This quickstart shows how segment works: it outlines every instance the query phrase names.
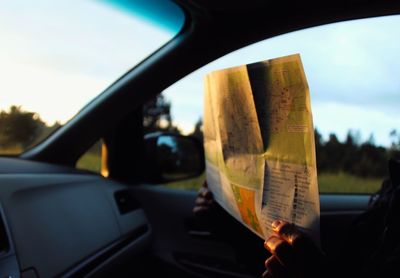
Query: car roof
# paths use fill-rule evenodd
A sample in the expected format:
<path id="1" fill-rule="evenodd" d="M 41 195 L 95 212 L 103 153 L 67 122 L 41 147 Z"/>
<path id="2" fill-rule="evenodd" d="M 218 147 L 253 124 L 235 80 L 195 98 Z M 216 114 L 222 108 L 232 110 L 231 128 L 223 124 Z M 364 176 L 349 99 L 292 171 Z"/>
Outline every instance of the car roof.
<path id="1" fill-rule="evenodd" d="M 180 33 L 169 42 L 118 80 L 84 108 L 79 114 L 44 141 L 21 155 L 22 158 L 65 165 L 73 166 L 79 157 L 104 134 L 131 112 L 137 108 L 147 100 L 153 97 L 178 80 L 204 65 L 230 52 L 255 42 L 281 34 L 314 26 L 353 19 L 396 14 L 400 13 L 400 3 L 396 1 L 366 1 L 362 0 L 310 1 L 271 1 L 249 0 L 245 1 L 177 0 L 175 2 L 183 8 L 186 14 L 186 21 Z"/>

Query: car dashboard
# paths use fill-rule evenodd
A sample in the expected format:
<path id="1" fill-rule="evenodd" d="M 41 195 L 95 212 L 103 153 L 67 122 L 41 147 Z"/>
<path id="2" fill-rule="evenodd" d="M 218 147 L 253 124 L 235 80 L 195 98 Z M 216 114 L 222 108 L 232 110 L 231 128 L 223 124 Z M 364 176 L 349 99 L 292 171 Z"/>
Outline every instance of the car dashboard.
<path id="1" fill-rule="evenodd" d="M 144 212 L 128 193 L 123 185 L 90 173 L 83 173 L 73 169 L 36 162 L 25 161 L 14 158 L 0 158 L 0 200 L 1 210 L 0 237 L 0 274 L 4 277 L 45 277 L 64 276 L 73 277 L 106 275 L 116 262 L 121 262 L 124 256 L 131 258 L 138 257 L 146 250 L 151 238 L 151 228 Z"/>

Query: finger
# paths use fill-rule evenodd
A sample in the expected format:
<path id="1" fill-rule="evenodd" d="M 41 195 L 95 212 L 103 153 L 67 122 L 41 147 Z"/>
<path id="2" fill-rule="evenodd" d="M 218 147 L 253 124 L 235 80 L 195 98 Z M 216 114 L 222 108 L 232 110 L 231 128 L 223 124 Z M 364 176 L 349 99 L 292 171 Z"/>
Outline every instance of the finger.
<path id="1" fill-rule="evenodd" d="M 265 261 L 265 266 L 267 269 L 268 274 L 269 272 L 270 277 L 277 277 L 281 278 L 288 277 L 287 271 L 286 271 L 284 267 L 275 256 L 272 256 Z"/>
<path id="2" fill-rule="evenodd" d="M 199 215 L 207 213 L 211 210 L 210 209 L 209 207 L 201 206 L 195 206 L 193 209 L 193 213 L 197 215 Z"/>
<path id="3" fill-rule="evenodd" d="M 207 199 L 202 197 L 198 197 L 197 199 L 196 197 L 195 204 L 197 206 L 212 206 L 214 202 L 212 199 Z"/>
<path id="4" fill-rule="evenodd" d="M 208 189 L 205 190 L 207 191 L 203 191 L 203 195 L 202 196 L 207 199 L 212 199 L 212 195 L 213 196 L 211 191 Z"/>
<path id="5" fill-rule="evenodd" d="M 283 242 L 285 242 L 285 240 L 280 238 L 281 237 L 275 236 L 271 236 L 271 237 L 267 239 L 264 243 L 264 247 L 272 254 L 275 254 L 275 250 L 277 246 Z"/>
<path id="6" fill-rule="evenodd" d="M 314 267 L 308 263 L 313 260 L 317 266 L 322 259 L 320 251 L 318 248 L 310 238 L 302 233 L 292 224 L 282 221 L 273 221 L 272 226 L 273 230 L 284 240 L 290 244 L 292 248 L 292 253 L 291 251 L 292 258 L 290 258 L 287 265 L 290 272 L 293 272 L 297 269 L 302 269 L 301 272 L 307 272 Z M 283 257 L 282 260 L 286 260 Z M 292 263 L 289 261 L 292 260 Z"/>
<path id="7" fill-rule="evenodd" d="M 281 220 L 275 220 L 271 225 L 274 232 L 276 232 L 281 237 L 289 243 L 292 244 L 298 237 L 302 236 L 301 232 L 300 232 L 296 229 L 295 225 Z"/>
<path id="8" fill-rule="evenodd" d="M 207 198 L 212 198 L 212 194 L 211 189 L 210 191 L 208 185 L 207 181 L 204 181 L 203 185 L 202 183 L 202 186 L 199 191 L 199 195 Z"/>
<path id="9" fill-rule="evenodd" d="M 294 251 L 292 247 L 288 242 L 281 238 L 275 236 L 271 236 L 264 244 L 265 248 L 269 250 L 280 262 L 283 265 L 289 268 L 292 268 L 294 264 Z"/>
<path id="10" fill-rule="evenodd" d="M 213 198 L 212 197 L 212 192 L 207 188 L 202 187 L 199 191 L 198 194 L 198 196 L 203 197 L 209 199 Z"/>
<path id="11" fill-rule="evenodd" d="M 262 278 L 273 278 L 271 274 L 267 269 L 262 275 Z"/>
<path id="12" fill-rule="evenodd" d="M 207 181 L 204 181 L 201 187 L 200 186 L 200 190 L 208 189 L 208 186 Z"/>
<path id="13" fill-rule="evenodd" d="M 306 236 L 297 229 L 294 224 L 291 224 L 281 220 L 277 220 L 272 223 L 272 227 L 275 232 L 282 238 L 292 245 L 294 251 L 299 253 L 304 254 L 308 253 L 309 255 L 319 253 L 317 248 L 310 238 Z"/>

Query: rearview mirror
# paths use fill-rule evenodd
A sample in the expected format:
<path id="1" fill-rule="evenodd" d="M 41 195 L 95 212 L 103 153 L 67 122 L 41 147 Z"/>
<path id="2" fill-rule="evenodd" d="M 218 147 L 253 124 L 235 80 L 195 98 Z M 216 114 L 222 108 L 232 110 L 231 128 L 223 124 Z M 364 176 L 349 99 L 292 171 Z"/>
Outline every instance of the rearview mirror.
<path id="1" fill-rule="evenodd" d="M 146 176 L 146 181 L 157 183 L 163 183 L 192 178 L 198 176 L 203 173 L 205 167 L 204 164 L 204 152 L 202 144 L 194 137 L 165 133 L 153 133 L 145 136 L 146 156 L 147 163 Z"/>

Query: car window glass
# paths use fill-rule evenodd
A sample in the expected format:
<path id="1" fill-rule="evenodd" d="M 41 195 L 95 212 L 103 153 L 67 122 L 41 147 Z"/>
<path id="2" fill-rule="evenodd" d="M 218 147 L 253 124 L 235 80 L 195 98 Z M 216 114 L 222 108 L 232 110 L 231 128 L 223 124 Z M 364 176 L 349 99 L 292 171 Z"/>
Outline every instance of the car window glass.
<path id="1" fill-rule="evenodd" d="M 145 0 L 134 0 L 130 1 L 116 0 L 97 1 L 93 0 L 64 0 L 60 1 L 44 0 L 40 1 L 16 0 L 14 1 L 1 1 L 0 20 L 0 154 L 18 154 L 41 141 L 71 118 L 83 107 L 125 73 L 174 37 L 180 30 L 184 22 L 184 14 L 180 7 L 171 1 Z"/>
<path id="2" fill-rule="evenodd" d="M 85 170 L 93 172 L 98 173 L 100 174 L 102 169 L 102 140 L 99 140 L 82 155 L 79 159 L 76 164 L 76 168 L 78 169 Z"/>
<path id="3" fill-rule="evenodd" d="M 170 125 L 184 134 L 196 134 L 201 137 L 201 122 L 203 111 L 203 77 L 210 71 L 264 60 L 297 53 L 301 54 L 310 89 L 316 141 L 318 177 L 320 193 L 370 193 L 376 191 L 387 174 L 387 161 L 390 156 L 399 156 L 400 144 L 400 115 L 397 108 L 400 98 L 400 81 L 398 77 L 400 70 L 398 27 L 400 23 L 400 16 L 383 17 L 336 23 L 298 31 L 275 37 L 249 46 L 229 54 L 207 65 L 174 84 L 163 92 L 164 100 L 170 103 Z M 178 186 L 182 188 L 193 188 L 192 182 L 180 182 Z"/>

